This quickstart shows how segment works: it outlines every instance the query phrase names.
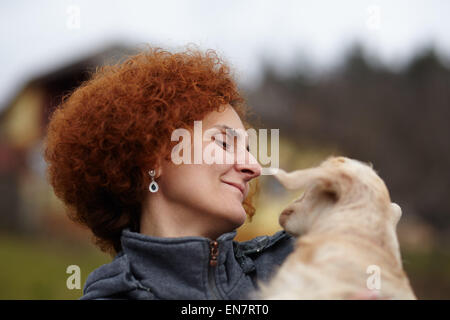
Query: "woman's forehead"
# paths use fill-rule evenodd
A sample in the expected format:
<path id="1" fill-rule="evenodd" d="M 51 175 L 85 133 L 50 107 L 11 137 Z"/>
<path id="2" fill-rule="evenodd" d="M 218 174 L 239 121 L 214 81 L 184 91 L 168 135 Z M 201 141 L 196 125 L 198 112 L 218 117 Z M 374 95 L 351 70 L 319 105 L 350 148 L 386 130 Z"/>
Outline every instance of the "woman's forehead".
<path id="1" fill-rule="evenodd" d="M 226 109 L 222 112 L 216 111 L 211 112 L 203 119 L 202 124 L 204 129 L 208 129 L 214 127 L 220 127 L 224 129 L 237 129 L 246 130 L 239 116 L 232 106 L 227 105 Z"/>

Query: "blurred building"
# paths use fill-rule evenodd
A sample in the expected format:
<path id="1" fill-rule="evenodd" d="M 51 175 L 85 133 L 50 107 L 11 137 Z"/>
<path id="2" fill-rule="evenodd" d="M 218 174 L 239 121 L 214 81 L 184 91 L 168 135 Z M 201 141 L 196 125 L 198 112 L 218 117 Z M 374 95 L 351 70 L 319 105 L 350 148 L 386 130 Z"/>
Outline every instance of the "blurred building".
<path id="1" fill-rule="evenodd" d="M 43 139 L 50 115 L 60 103 L 63 96 L 69 93 L 83 82 L 95 68 L 104 64 L 116 61 L 131 53 L 132 49 L 119 45 L 112 45 L 55 70 L 35 77 L 24 83 L 22 87 L 4 107 L 0 116 L 0 231 L 28 232 L 62 228 L 70 222 L 63 213 L 61 204 L 46 181 L 45 172 L 45 163 L 42 156 L 43 148 Z"/>

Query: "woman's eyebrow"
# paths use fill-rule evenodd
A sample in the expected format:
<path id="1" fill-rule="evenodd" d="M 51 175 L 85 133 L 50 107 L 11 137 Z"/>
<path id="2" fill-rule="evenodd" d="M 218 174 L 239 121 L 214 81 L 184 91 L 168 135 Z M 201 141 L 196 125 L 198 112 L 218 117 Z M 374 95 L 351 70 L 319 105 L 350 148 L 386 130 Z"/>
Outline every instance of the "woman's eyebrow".
<path id="1" fill-rule="evenodd" d="M 212 126 L 215 127 L 219 129 L 225 130 L 225 131 L 227 135 L 231 132 L 232 135 L 234 136 L 241 137 L 241 134 L 237 131 L 235 129 L 223 124 L 218 124 L 220 125 L 216 125 Z"/>

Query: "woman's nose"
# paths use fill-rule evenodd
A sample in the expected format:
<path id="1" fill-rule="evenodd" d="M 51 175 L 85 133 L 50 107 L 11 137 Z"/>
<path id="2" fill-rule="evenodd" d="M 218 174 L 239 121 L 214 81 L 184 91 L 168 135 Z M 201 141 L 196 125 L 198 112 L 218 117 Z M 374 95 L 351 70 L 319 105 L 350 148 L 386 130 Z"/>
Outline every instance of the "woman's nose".
<path id="1" fill-rule="evenodd" d="M 239 172 L 243 173 L 246 177 L 247 182 L 248 181 L 261 175 L 261 173 L 262 169 L 260 165 L 253 155 L 249 152 L 247 152 L 248 156 L 249 156 L 249 160 L 244 163 L 236 163 L 236 168 Z"/>

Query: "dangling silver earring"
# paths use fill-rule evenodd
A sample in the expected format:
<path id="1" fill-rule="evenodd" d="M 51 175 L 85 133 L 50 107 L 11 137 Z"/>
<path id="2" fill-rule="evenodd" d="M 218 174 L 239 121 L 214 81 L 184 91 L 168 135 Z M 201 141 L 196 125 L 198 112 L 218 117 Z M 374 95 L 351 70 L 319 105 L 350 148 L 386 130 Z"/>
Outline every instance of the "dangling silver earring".
<path id="1" fill-rule="evenodd" d="M 149 170 L 149 172 L 148 172 L 151 177 L 152 181 L 149 186 L 149 191 L 153 193 L 154 193 L 158 191 L 159 187 L 157 183 L 154 178 L 155 176 L 155 170 L 151 169 L 153 170 Z"/>

